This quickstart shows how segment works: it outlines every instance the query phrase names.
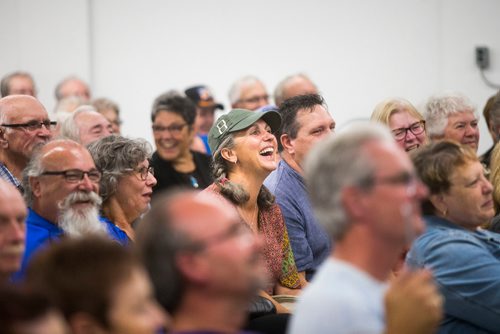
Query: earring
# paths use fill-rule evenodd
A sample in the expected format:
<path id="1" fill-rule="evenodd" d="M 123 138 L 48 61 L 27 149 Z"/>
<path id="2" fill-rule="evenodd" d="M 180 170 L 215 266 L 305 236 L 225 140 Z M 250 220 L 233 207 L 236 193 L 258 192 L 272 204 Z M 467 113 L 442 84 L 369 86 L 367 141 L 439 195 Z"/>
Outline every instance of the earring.
<path id="1" fill-rule="evenodd" d="M 445 208 L 442 213 L 443 217 L 446 217 L 448 210 L 449 209 Z"/>

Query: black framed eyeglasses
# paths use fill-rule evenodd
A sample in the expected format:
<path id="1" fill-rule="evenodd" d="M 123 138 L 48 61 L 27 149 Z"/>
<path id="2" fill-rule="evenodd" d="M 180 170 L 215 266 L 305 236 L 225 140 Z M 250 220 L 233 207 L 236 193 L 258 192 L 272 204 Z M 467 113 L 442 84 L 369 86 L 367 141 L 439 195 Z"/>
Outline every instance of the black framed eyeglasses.
<path id="1" fill-rule="evenodd" d="M 409 125 L 411 126 L 406 128 L 401 128 L 395 129 L 391 131 L 394 138 L 398 141 L 404 140 L 406 138 L 408 131 L 409 131 L 415 135 L 419 135 L 423 133 L 425 130 L 425 122 L 426 121 L 422 120 Z"/>
<path id="2" fill-rule="evenodd" d="M 135 172 L 139 174 L 140 178 L 142 181 L 146 181 L 149 174 L 153 175 L 154 177 L 154 167 L 152 166 L 146 167 L 142 166 L 144 167 L 133 169 L 132 168 L 124 170 L 127 172 Z"/>
<path id="3" fill-rule="evenodd" d="M 44 125 L 46 129 L 51 130 L 57 125 L 57 122 L 55 121 L 46 120 L 42 121 L 36 121 L 34 120 L 26 123 L 12 124 L 2 124 L 0 125 L 4 127 L 15 128 L 23 128 L 29 131 L 34 131 L 42 128 Z"/>
<path id="4" fill-rule="evenodd" d="M 96 183 L 100 181 L 101 177 L 101 172 L 96 169 L 93 169 L 88 171 L 84 171 L 77 169 L 70 169 L 72 170 L 56 171 L 44 171 L 41 175 L 49 176 L 53 176 L 62 175 L 67 183 L 77 183 L 83 180 L 85 173 L 91 182 Z"/>

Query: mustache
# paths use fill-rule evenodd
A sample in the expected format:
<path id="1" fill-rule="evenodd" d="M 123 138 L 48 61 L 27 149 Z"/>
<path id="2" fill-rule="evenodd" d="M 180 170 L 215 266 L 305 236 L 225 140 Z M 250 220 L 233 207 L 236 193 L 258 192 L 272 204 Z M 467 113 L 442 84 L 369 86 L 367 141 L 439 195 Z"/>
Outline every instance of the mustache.
<path id="1" fill-rule="evenodd" d="M 25 249 L 25 245 L 24 240 L 23 242 L 19 242 L 15 244 L 9 245 L 3 248 L 0 253 L 3 255 L 21 255 L 23 254 Z"/>
<path id="2" fill-rule="evenodd" d="M 93 192 L 76 191 L 71 193 L 58 205 L 60 210 L 63 210 L 71 207 L 75 204 L 81 202 L 87 202 L 93 206 L 98 207 L 102 204 L 102 199 L 97 193 Z"/>

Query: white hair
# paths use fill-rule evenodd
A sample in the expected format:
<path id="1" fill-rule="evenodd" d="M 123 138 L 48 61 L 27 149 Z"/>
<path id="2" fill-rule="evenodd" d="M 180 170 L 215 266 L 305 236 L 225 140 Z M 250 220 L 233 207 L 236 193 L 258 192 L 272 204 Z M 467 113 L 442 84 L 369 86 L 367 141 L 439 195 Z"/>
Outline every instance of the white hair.
<path id="1" fill-rule="evenodd" d="M 59 204 L 59 210 L 58 225 L 68 237 L 80 237 L 91 234 L 106 235 L 107 231 L 106 226 L 99 219 L 99 208 L 102 202 L 99 196 L 94 192 L 86 192 L 78 191 L 70 194 L 62 201 Z M 87 208 L 81 209 L 75 209 L 73 206 L 76 202 L 87 201 L 92 205 Z"/>
<path id="2" fill-rule="evenodd" d="M 252 85 L 257 83 L 261 83 L 261 82 L 258 78 L 254 76 L 249 75 L 239 79 L 232 84 L 229 90 L 228 96 L 229 98 L 230 104 L 232 105 L 236 103 L 240 100 L 241 96 L 241 92 L 244 86 Z"/>
<path id="3" fill-rule="evenodd" d="M 80 114 L 87 113 L 95 113 L 99 114 L 93 106 L 89 105 L 82 105 L 75 109 L 75 110 L 69 117 L 65 118 L 61 124 L 60 131 L 60 138 L 70 139 L 80 143 L 80 131 L 76 121 L 76 119 Z"/>
<path id="4" fill-rule="evenodd" d="M 426 123 L 426 130 L 430 138 L 431 137 L 442 136 L 446 127 L 449 116 L 456 113 L 471 112 L 478 120 L 479 116 L 472 102 L 463 94 L 455 92 L 446 92 L 442 94 L 430 97 L 425 106 L 424 116 Z"/>

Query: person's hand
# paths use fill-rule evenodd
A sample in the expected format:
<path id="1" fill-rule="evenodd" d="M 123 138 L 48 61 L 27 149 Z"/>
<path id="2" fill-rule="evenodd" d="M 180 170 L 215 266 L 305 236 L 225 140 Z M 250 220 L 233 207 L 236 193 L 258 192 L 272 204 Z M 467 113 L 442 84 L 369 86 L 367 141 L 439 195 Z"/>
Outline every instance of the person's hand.
<path id="1" fill-rule="evenodd" d="M 397 334 L 402 333 L 409 334 L 432 333 L 436 332 L 439 322 L 442 318 L 443 314 L 443 298 L 439 292 L 433 280 L 431 272 L 427 270 L 409 271 L 403 270 L 391 283 L 385 297 L 386 319 L 386 334 Z"/>

